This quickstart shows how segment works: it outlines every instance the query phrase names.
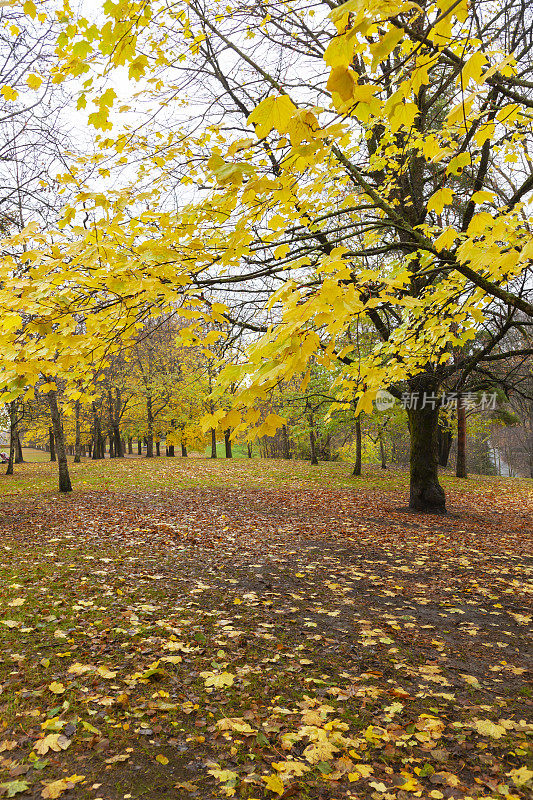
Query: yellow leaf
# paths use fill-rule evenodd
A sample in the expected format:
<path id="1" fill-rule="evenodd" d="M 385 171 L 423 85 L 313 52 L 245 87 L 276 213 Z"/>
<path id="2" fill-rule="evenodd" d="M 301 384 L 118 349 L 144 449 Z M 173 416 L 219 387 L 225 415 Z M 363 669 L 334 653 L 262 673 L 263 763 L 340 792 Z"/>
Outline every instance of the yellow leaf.
<path id="1" fill-rule="evenodd" d="M 234 675 L 225 671 L 221 673 L 207 672 L 200 673 L 200 676 L 204 678 L 206 687 L 220 688 L 232 686 L 234 682 Z"/>
<path id="2" fill-rule="evenodd" d="M 72 775 L 72 776 L 52 782 L 45 787 L 40 795 L 47 800 L 53 800 L 58 797 L 64 792 L 73 788 L 75 784 L 84 780 L 85 776 L 79 775 Z"/>
<path id="3" fill-rule="evenodd" d="M 116 671 L 112 671 L 108 669 L 108 668 L 104 666 L 101 666 L 97 668 L 97 672 L 99 675 L 105 679 L 111 679 L 115 677 L 116 677 L 117 673 Z"/>
<path id="4" fill-rule="evenodd" d="M 161 754 L 160 754 L 156 756 L 156 761 L 157 761 L 163 765 L 167 765 L 169 763 L 169 759 L 163 755 Z"/>
<path id="5" fill-rule="evenodd" d="M 284 791 L 284 785 L 281 779 L 276 775 L 272 775 L 268 776 L 263 776 L 262 779 L 265 783 L 267 789 L 281 796 Z"/>
<path id="6" fill-rule="evenodd" d="M 35 74 L 31 74 L 26 78 L 26 82 L 29 87 L 34 90 L 38 90 L 42 84 L 43 80 L 41 76 Z"/>
<path id="7" fill-rule="evenodd" d="M 12 87 L 7 85 L 2 87 L 0 93 L 4 98 L 6 100 L 11 101 L 15 101 L 18 97 L 18 91 Z"/>
<path id="8" fill-rule="evenodd" d="M 57 733 L 50 734 L 36 742 L 33 749 L 40 755 L 45 755 L 50 750 L 56 752 L 60 752 L 61 750 L 65 750 L 70 746 L 71 741 L 61 734 Z"/>
<path id="9" fill-rule="evenodd" d="M 254 109 L 248 118 L 247 124 L 254 124 L 257 137 L 262 138 L 270 133 L 273 128 L 282 133 L 287 131 L 288 122 L 296 111 L 296 107 L 287 95 L 281 95 L 277 97 L 270 96 L 266 98 Z"/>
<path id="10" fill-rule="evenodd" d="M 506 733 L 506 729 L 501 725 L 496 724 L 489 720 L 482 720 L 476 719 L 474 722 L 474 726 L 478 733 L 484 736 L 488 736 L 495 739 L 499 739 Z"/>
<path id="11" fill-rule="evenodd" d="M 453 191 L 449 188 L 443 188 L 434 193 L 428 200 L 427 209 L 429 211 L 433 211 L 437 214 L 441 214 L 445 205 L 449 205 L 453 199 Z"/>
<path id="12" fill-rule="evenodd" d="M 326 88 L 330 91 L 338 94 L 343 102 L 347 101 L 353 96 L 355 88 L 357 84 L 356 75 L 353 71 L 345 67 L 334 67 L 329 76 Z"/>
<path id="13" fill-rule="evenodd" d="M 60 694 L 64 693 L 65 689 L 64 685 L 60 682 L 54 681 L 48 687 L 51 692 L 55 694 Z"/>

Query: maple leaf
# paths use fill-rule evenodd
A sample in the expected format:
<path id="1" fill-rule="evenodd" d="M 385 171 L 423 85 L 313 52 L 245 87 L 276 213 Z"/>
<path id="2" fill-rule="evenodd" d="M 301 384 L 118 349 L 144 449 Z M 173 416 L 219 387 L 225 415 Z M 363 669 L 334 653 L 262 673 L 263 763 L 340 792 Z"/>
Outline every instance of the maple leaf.
<path id="1" fill-rule="evenodd" d="M 72 776 L 52 782 L 52 783 L 47 784 L 41 793 L 41 796 L 47 800 L 53 800 L 58 797 L 66 791 L 72 789 L 76 783 L 78 783 L 84 780 L 86 776 L 80 775 L 72 775 Z"/>
<path id="2" fill-rule="evenodd" d="M 107 667 L 103 666 L 99 666 L 96 671 L 102 678 L 110 680 L 111 679 L 115 677 L 116 677 L 117 673 L 116 671 L 109 670 Z"/>
<path id="3" fill-rule="evenodd" d="M 206 671 L 200 673 L 200 676 L 204 678 L 205 686 L 208 687 L 218 688 L 229 687 L 233 685 L 235 676 L 231 673 L 224 671 L 220 673 Z"/>
<path id="4" fill-rule="evenodd" d="M 491 721 L 486 719 L 484 720 L 476 719 L 474 722 L 474 726 L 478 733 L 484 736 L 488 736 L 495 739 L 499 739 L 506 733 L 506 729 L 504 726 L 496 724 Z"/>
<path id="5" fill-rule="evenodd" d="M 262 778 L 268 790 L 279 795 L 283 794 L 285 789 L 284 785 L 281 779 L 276 775 L 271 775 L 267 776 L 263 776 Z"/>
<path id="6" fill-rule="evenodd" d="M 13 797 L 17 794 L 25 792 L 30 789 L 30 785 L 25 781 L 17 780 L 0 784 L 0 788 L 4 789 L 8 798 Z"/>
<path id="7" fill-rule="evenodd" d="M 62 750 L 66 750 L 72 742 L 63 735 L 58 733 L 53 734 L 50 734 L 36 742 L 33 749 L 40 755 L 45 755 L 50 750 L 55 752 L 59 752 Z"/>

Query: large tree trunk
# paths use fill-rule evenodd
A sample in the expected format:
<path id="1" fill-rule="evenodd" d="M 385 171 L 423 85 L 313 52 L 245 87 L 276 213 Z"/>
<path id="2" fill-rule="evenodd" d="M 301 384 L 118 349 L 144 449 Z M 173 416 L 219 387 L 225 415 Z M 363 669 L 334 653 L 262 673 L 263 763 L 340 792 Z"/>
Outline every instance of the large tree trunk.
<path id="1" fill-rule="evenodd" d="M 453 438 L 451 430 L 443 425 L 439 421 L 438 432 L 439 465 L 439 466 L 444 468 L 448 466 L 449 455 Z"/>
<path id="2" fill-rule="evenodd" d="M 530 403 L 530 421 L 529 444 L 529 457 L 530 477 L 533 478 L 533 400 Z"/>
<path id="3" fill-rule="evenodd" d="M 20 437 L 20 433 L 17 428 L 15 443 L 15 464 L 24 463 L 24 459 Z"/>
<path id="4" fill-rule="evenodd" d="M 411 442 L 410 457 L 410 508 L 417 511 L 436 512 L 445 512 L 445 494 L 438 480 L 438 424 L 439 410 L 431 408 L 431 403 L 422 408 L 408 409 L 408 416 Z"/>
<path id="5" fill-rule="evenodd" d="M 232 458 L 232 452 L 231 433 L 230 429 L 228 429 L 224 432 L 225 452 L 225 456 L 228 460 Z"/>
<path id="6" fill-rule="evenodd" d="M 153 458 L 154 453 L 153 452 L 154 437 L 153 434 L 153 418 L 152 399 L 151 395 L 147 395 L 146 403 L 147 405 L 147 416 L 148 432 L 146 438 L 147 447 L 147 451 L 146 458 Z"/>
<path id="7" fill-rule="evenodd" d="M 356 454 L 354 467 L 352 475 L 358 477 L 356 476 L 361 476 L 362 468 L 362 437 L 361 428 L 360 417 L 358 416 L 355 421 L 356 445 Z"/>
<path id="8" fill-rule="evenodd" d="M 56 457 L 55 440 L 53 427 L 49 427 L 49 439 L 50 457 L 50 461 L 53 462 L 57 461 Z"/>
<path id="9" fill-rule="evenodd" d="M 213 427 L 211 430 L 211 459 L 216 459 L 217 457 L 217 448 L 216 435 L 216 431 Z"/>
<path id="10" fill-rule="evenodd" d="M 186 444 L 183 441 L 181 444 L 181 453 L 182 457 L 187 457 L 188 455 Z"/>
<path id="11" fill-rule="evenodd" d="M 57 454 L 59 477 L 59 492 L 68 492 L 72 491 L 72 487 L 69 474 L 66 450 L 64 436 L 57 399 L 57 391 L 51 390 L 47 393 L 50 410 Z"/>
<path id="12" fill-rule="evenodd" d="M 309 431 L 310 443 L 311 465 L 318 465 L 318 460 L 316 450 L 316 443 L 314 425 L 314 420 L 312 414 L 309 417 Z"/>
<path id="13" fill-rule="evenodd" d="M 78 399 L 75 404 L 75 448 L 74 463 L 81 463 L 81 438 L 80 415 L 80 403 Z"/>
<path id="14" fill-rule="evenodd" d="M 168 456 L 171 457 L 175 457 L 175 445 L 173 444 L 168 446 Z"/>
<path id="15" fill-rule="evenodd" d="M 467 428 L 466 421 L 466 410 L 462 396 L 459 392 L 457 402 L 457 448 L 456 471 L 456 477 L 463 478 L 467 478 L 466 453 L 466 432 Z"/>

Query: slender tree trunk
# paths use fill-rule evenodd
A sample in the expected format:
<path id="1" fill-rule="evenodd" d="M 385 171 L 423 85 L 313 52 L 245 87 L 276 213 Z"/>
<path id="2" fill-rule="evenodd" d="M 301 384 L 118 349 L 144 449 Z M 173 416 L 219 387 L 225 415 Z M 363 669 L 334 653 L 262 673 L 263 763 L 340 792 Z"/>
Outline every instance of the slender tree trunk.
<path id="1" fill-rule="evenodd" d="M 24 459 L 22 447 L 20 439 L 20 434 L 17 428 L 15 444 L 15 464 L 24 463 Z"/>
<path id="2" fill-rule="evenodd" d="M 115 457 L 120 458 L 124 458 L 125 452 L 124 443 L 120 433 L 120 412 L 122 407 L 120 390 L 116 387 L 116 400 L 113 409 L 113 429 L 114 445 Z"/>
<path id="3" fill-rule="evenodd" d="M 231 430 L 227 429 L 224 433 L 225 451 L 225 455 L 226 459 L 232 459 L 232 445 L 230 435 L 231 437 Z"/>
<path id="4" fill-rule="evenodd" d="M 57 399 L 57 391 L 51 390 L 47 393 L 51 416 L 57 454 L 59 477 L 59 492 L 68 492 L 72 491 L 72 487 L 69 474 L 66 450 L 64 436 Z"/>
<path id="5" fill-rule="evenodd" d="M 74 463 L 81 463 L 81 438 L 80 415 L 80 403 L 78 399 L 75 404 L 75 448 Z"/>
<path id="6" fill-rule="evenodd" d="M 314 420 L 313 415 L 309 415 L 309 431 L 310 441 L 311 465 L 318 465 L 318 460 L 316 450 L 316 442 L 314 426 Z"/>
<path id="7" fill-rule="evenodd" d="M 175 447 L 173 444 L 168 446 L 168 456 L 171 457 L 175 457 Z"/>
<path id="8" fill-rule="evenodd" d="M 386 459 L 386 452 L 385 450 L 382 431 L 380 429 L 379 434 L 379 444 L 380 448 L 381 466 L 382 470 L 387 468 Z"/>
<path id="9" fill-rule="evenodd" d="M 128 437 L 128 454 L 131 455 L 133 454 L 133 441 L 132 437 Z"/>
<path id="10" fill-rule="evenodd" d="M 151 395 L 147 395 L 147 415 L 148 433 L 146 437 L 147 447 L 147 458 L 153 458 L 154 453 L 153 452 L 154 437 L 153 434 L 153 416 L 152 399 Z"/>
<path id="11" fill-rule="evenodd" d="M 138 442 L 137 450 L 138 454 L 138 455 L 142 455 L 142 441 L 139 437 Z"/>
<path id="12" fill-rule="evenodd" d="M 186 444 L 182 442 L 181 445 L 181 453 L 182 457 L 187 457 L 188 455 Z"/>
<path id="13" fill-rule="evenodd" d="M 16 444 L 17 430 L 16 401 L 11 401 L 9 405 L 10 433 L 10 443 L 8 463 L 6 471 L 6 475 L 13 475 L 14 471 L 14 464 Z"/>
<path id="14" fill-rule="evenodd" d="M 115 457 L 114 445 L 114 441 L 112 432 L 110 430 L 109 437 L 109 455 L 110 459 Z"/>
<path id="15" fill-rule="evenodd" d="M 439 461 L 439 467 L 448 467 L 449 455 L 453 438 L 451 430 L 449 428 L 445 427 L 439 422 L 438 433 Z"/>
<path id="16" fill-rule="evenodd" d="M 156 454 L 159 458 L 160 454 L 160 443 L 159 439 L 156 443 Z"/>
<path id="17" fill-rule="evenodd" d="M 438 480 L 438 426 L 439 408 L 433 409 L 430 404 L 422 408 L 408 409 L 408 416 L 411 442 L 410 455 L 410 508 L 417 511 L 436 512 L 445 512 L 445 494 Z"/>
<path id="18" fill-rule="evenodd" d="M 247 442 L 247 455 L 250 460 L 252 457 L 252 444 L 249 442 Z"/>
<path id="19" fill-rule="evenodd" d="M 283 453 L 283 458 L 288 460 L 291 458 L 290 443 L 289 437 L 288 428 L 285 423 L 282 428 Z"/>
<path id="20" fill-rule="evenodd" d="M 49 427 L 49 437 L 50 457 L 50 461 L 53 462 L 57 461 L 56 454 L 54 431 L 53 427 Z"/>
<path id="21" fill-rule="evenodd" d="M 103 444 L 100 420 L 96 408 L 96 404 L 92 403 L 93 421 L 93 447 L 92 460 L 99 460 L 104 457 L 103 450 Z"/>
<path id="22" fill-rule="evenodd" d="M 462 396 L 459 392 L 457 403 L 457 448 L 456 471 L 456 477 L 463 478 L 467 478 L 466 453 L 466 433 L 467 429 L 466 416 L 466 410 Z"/>
<path id="23" fill-rule="evenodd" d="M 356 455 L 354 467 L 352 475 L 355 476 L 361 476 L 362 468 L 362 435 L 361 428 L 360 417 L 358 416 L 355 421 L 356 445 Z"/>
<path id="24" fill-rule="evenodd" d="M 211 430 L 211 459 L 216 459 L 217 457 L 217 448 L 216 435 L 216 431 L 213 427 Z"/>

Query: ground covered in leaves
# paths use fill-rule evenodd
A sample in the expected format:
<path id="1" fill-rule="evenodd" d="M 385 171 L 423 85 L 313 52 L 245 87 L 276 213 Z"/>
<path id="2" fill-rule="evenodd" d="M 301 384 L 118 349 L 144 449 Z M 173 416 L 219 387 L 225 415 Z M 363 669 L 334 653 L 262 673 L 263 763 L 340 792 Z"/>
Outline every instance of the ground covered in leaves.
<path id="1" fill-rule="evenodd" d="M 36 464 L 23 474 L 24 486 L 3 481 L 0 511 L 0 792 L 8 797 L 172 800 L 223 797 L 262 798 L 526 798 L 532 785 L 526 639 L 531 614 L 527 609 L 533 511 L 533 483 L 510 480 L 451 482 L 449 517 L 414 516 L 405 511 L 404 477 L 376 473 L 350 486 L 348 465 L 319 468 L 261 461 L 214 464 L 203 459 L 108 462 L 89 476 L 89 465 L 79 467 L 86 487 L 65 498 L 41 489 L 50 467 Z M 96 475 L 112 469 L 113 488 L 99 489 Z"/>

